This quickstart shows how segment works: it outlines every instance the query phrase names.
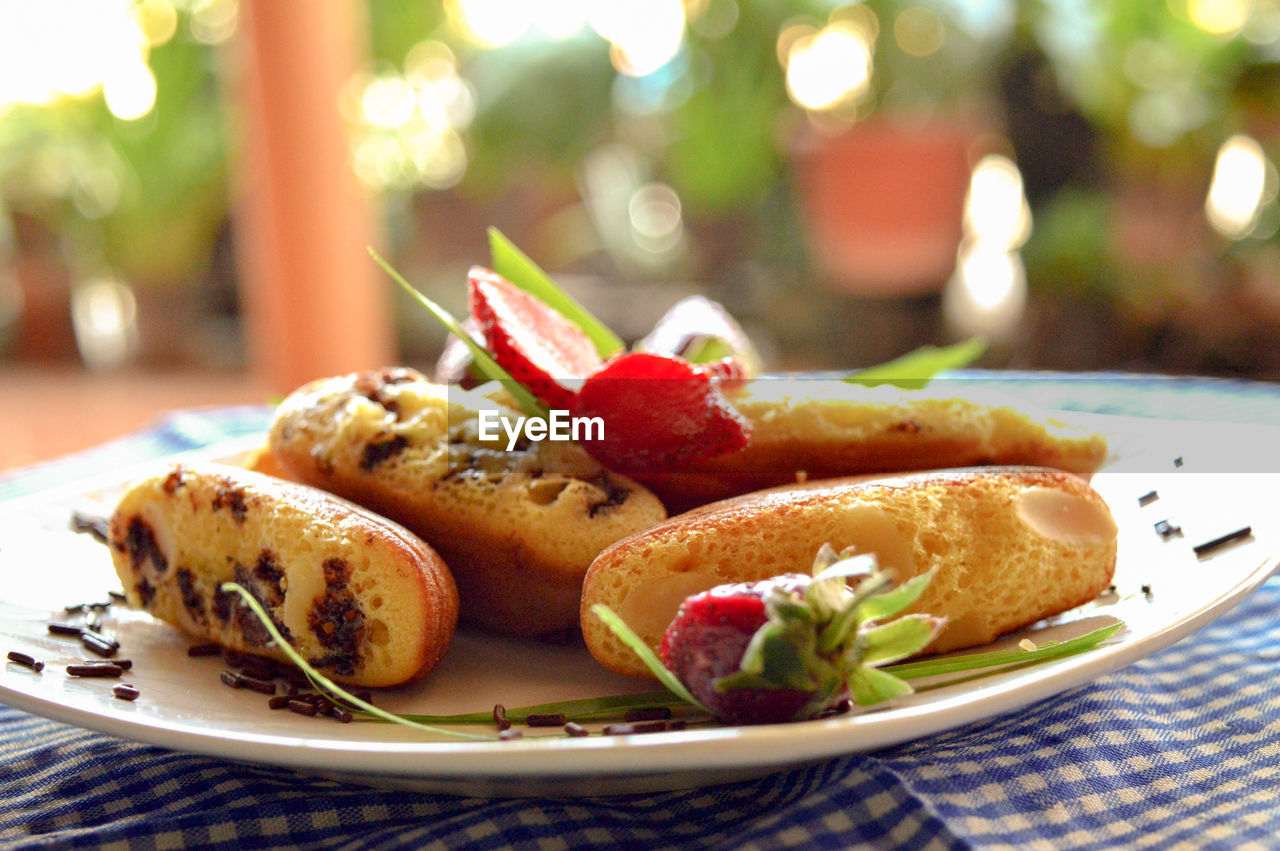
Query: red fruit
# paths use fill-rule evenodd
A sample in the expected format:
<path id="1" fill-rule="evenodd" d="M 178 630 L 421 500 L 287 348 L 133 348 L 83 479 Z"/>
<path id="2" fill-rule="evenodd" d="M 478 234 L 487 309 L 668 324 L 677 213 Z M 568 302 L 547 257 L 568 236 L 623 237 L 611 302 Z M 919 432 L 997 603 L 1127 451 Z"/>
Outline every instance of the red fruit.
<path id="1" fill-rule="evenodd" d="M 802 593 L 810 581 L 810 577 L 798 574 L 788 574 L 765 581 L 720 586 L 685 599 L 664 635 L 659 649 L 662 662 L 685 686 L 688 690 L 722 722 L 734 725 L 776 723 L 797 720 L 797 716 L 815 696 L 813 692 L 801 689 L 744 687 L 718 690 L 715 683 L 723 677 L 737 673 L 745 650 L 753 635 L 766 621 L 765 600 L 774 589 Z"/>
<path id="2" fill-rule="evenodd" d="M 634 351 L 617 357 L 586 378 L 571 408 L 576 417 L 600 417 L 603 422 L 603 439 L 583 442 L 588 451 L 606 466 L 623 473 L 660 472 L 678 470 L 697 460 L 741 449 L 747 444 L 751 427 L 729 403 L 706 372 L 681 359 Z"/>
<path id="3" fill-rule="evenodd" d="M 552 409 L 569 409 L 574 395 L 570 385 L 599 368 L 601 360 L 595 346 L 582 330 L 540 300 L 516 287 L 492 271 L 475 266 L 469 273 L 470 311 L 479 323 L 488 351 L 506 371 Z"/>

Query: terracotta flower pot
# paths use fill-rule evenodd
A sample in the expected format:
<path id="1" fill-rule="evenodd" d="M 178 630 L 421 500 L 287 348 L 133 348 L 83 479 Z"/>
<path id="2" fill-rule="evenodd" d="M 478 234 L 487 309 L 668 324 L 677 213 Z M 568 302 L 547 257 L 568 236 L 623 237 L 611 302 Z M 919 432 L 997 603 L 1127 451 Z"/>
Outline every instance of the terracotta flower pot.
<path id="1" fill-rule="evenodd" d="M 875 117 L 859 123 L 840 135 L 826 136 L 806 127 L 793 147 L 796 179 L 814 261 L 831 286 L 860 295 L 909 296 L 938 292 L 954 268 L 962 230 L 962 218 L 977 133 L 973 124 L 962 120 L 915 122 Z"/>

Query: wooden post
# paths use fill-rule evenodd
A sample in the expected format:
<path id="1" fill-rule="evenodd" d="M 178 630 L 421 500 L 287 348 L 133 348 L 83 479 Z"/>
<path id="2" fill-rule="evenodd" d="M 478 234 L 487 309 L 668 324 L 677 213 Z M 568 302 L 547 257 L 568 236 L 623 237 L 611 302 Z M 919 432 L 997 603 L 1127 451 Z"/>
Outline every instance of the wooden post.
<path id="1" fill-rule="evenodd" d="M 366 252 L 375 235 L 370 199 L 353 172 L 347 127 L 337 107 L 340 90 L 365 59 L 367 26 L 358 0 L 246 0 L 241 5 L 240 101 L 244 134 L 241 141 L 236 230 L 241 259 L 245 327 L 254 373 L 272 392 L 287 393 L 310 379 L 392 364 L 396 355 L 389 285 Z"/>

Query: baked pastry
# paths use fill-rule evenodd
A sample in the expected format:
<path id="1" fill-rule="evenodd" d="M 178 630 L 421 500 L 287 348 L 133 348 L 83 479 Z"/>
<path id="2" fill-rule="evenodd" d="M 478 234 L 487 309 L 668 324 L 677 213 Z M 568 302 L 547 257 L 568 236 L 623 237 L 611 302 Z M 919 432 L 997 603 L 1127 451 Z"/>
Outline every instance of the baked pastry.
<path id="1" fill-rule="evenodd" d="M 873 553 L 898 582 L 937 568 L 930 585 L 911 610 L 947 618 L 947 624 L 929 648 L 933 653 L 988 643 L 1000 635 L 1090 601 L 1107 587 L 1114 572 L 1117 528 L 1105 502 L 1079 476 L 1041 468 L 1004 467 L 932 471 L 899 477 L 842 479 L 777 489 L 727 500 L 681 515 L 615 544 L 595 559 L 584 581 L 581 628 L 589 650 L 602 664 L 620 673 L 645 676 L 644 667 L 590 610 L 594 604 L 606 604 L 655 649 L 684 598 L 724 583 L 752 582 L 808 568 L 822 544 Z"/>
<path id="2" fill-rule="evenodd" d="M 1035 465 L 1085 474 L 1097 470 L 1107 459 L 1106 439 L 1045 415 L 1033 415 L 1022 405 L 993 404 L 888 387 L 865 388 L 831 380 L 794 378 L 753 380 L 730 400 L 752 428 L 749 444 L 740 451 L 701 460 L 681 471 L 637 477 L 663 500 L 671 514 L 724 498 L 799 481 L 873 473 L 888 473 L 985 465 Z"/>
<path id="3" fill-rule="evenodd" d="M 453 635 L 459 604 L 455 584 L 443 562 L 424 542 L 385 518 L 319 490 L 235 468 L 210 465 L 180 465 L 134 485 L 123 494 L 110 521 L 109 541 L 114 565 L 130 603 L 194 635 L 233 649 L 287 660 L 282 652 L 270 645 L 265 627 L 234 592 L 221 590 L 221 584 L 232 580 L 247 588 L 264 607 L 281 633 L 311 664 L 336 681 L 365 687 L 401 684 L 428 671 L 440 660 Z"/>
<path id="4" fill-rule="evenodd" d="M 269 448 L 289 476 L 336 493 L 398 521 L 428 541 L 444 557 L 459 585 L 462 620 L 496 632 L 529 637 L 576 632 L 582 579 L 593 558 L 613 542 L 666 518 L 660 501 L 638 483 L 608 471 L 572 442 L 520 438 L 510 451 L 505 433 L 497 440 L 482 440 L 477 410 L 498 410 L 502 406 L 472 392 L 433 384 L 411 368 L 395 368 L 330 378 L 308 384 L 282 401 L 270 430 Z"/>

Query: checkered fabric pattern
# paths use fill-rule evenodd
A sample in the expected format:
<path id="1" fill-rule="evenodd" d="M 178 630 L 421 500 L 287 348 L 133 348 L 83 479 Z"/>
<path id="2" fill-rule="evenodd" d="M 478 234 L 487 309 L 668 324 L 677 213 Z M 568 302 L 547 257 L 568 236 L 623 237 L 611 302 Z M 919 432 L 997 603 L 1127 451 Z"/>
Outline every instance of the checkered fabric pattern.
<path id="1" fill-rule="evenodd" d="M 1218 622 L 1151 658 L 1017 713 L 868 755 L 854 755 L 737 784 L 666 793 L 575 800 L 536 798 L 490 800 L 379 790 L 262 767 L 179 753 L 96 734 L 0 707 L 0 846 L 10 848 L 79 847 L 131 848 L 574 848 L 578 847 L 767 849 L 792 847 L 945 849 L 1280 848 L 1280 639 L 1280 581 L 1277 577 Z M 261 428 L 264 412 L 242 410 L 175 418 L 149 434 L 96 452 L 143 455 Z M 1251 394 L 1250 413 L 1280 423 L 1280 389 L 1229 385 L 1214 392 Z M 107 457 L 89 453 L 36 480 L 44 483 Z M 0 481 L 0 496 L 28 488 L 27 475 Z M 1125 382 L 1126 413 L 1142 401 Z"/>

